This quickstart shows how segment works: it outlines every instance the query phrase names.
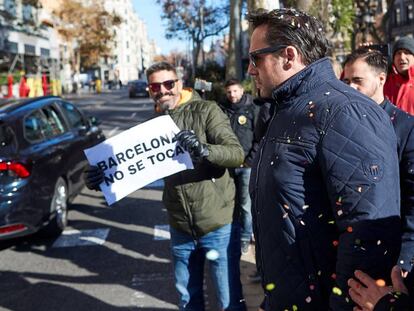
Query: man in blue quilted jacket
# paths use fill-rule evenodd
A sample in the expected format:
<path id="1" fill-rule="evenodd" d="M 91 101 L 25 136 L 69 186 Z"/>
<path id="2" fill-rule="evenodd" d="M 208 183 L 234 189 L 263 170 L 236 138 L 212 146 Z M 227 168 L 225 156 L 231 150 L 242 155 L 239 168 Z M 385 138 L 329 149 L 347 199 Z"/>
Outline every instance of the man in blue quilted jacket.
<path id="1" fill-rule="evenodd" d="M 249 14 L 248 18 L 253 27 L 249 52 L 250 60 L 248 72 L 254 79 L 262 97 L 273 99 L 274 112 L 253 167 L 250 185 L 254 231 L 256 238 L 256 260 L 265 292 L 264 308 L 268 311 L 286 310 L 352 310 L 355 305 L 348 295 L 347 281 L 356 269 L 365 271 L 375 279 L 389 280 L 389 272 L 396 262 L 400 251 L 401 237 L 399 179 L 397 140 L 389 117 L 384 110 L 367 97 L 338 80 L 326 55 L 329 48 L 321 23 L 313 17 L 303 12 L 290 9 L 281 9 L 270 11 L 260 9 Z"/>

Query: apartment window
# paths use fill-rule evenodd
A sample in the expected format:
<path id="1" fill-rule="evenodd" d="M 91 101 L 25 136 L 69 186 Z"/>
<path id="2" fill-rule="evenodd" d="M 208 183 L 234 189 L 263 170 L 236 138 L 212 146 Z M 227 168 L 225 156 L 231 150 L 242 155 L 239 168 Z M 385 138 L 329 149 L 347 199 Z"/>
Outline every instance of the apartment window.
<path id="1" fill-rule="evenodd" d="M 33 45 L 25 44 L 24 47 L 25 54 L 30 55 L 35 55 L 35 46 Z"/>
<path id="2" fill-rule="evenodd" d="M 41 56 L 47 58 L 51 57 L 50 56 L 50 50 L 45 48 L 41 48 L 40 51 Z"/>
<path id="3" fill-rule="evenodd" d="M 11 53 L 17 54 L 18 52 L 18 43 L 9 41 L 6 40 L 5 45 L 6 52 L 7 51 Z"/>
<path id="4" fill-rule="evenodd" d="M 400 25 L 401 23 L 401 12 L 400 8 L 396 8 L 394 12 L 395 12 L 395 23 L 396 25 Z"/>
<path id="5" fill-rule="evenodd" d="M 130 61 L 130 57 L 131 56 L 127 55 L 127 63 L 131 62 Z"/>
<path id="6" fill-rule="evenodd" d="M 129 41 L 126 41 L 126 48 L 129 49 Z"/>
<path id="7" fill-rule="evenodd" d="M 22 16 L 23 14 L 23 20 L 26 21 L 33 21 L 34 19 L 34 8 L 30 5 L 23 5 Z"/>
<path id="8" fill-rule="evenodd" d="M 4 0 L 4 5 L 6 12 L 15 17 L 17 15 L 17 11 L 16 2 L 15 0 Z"/>
<path id="9" fill-rule="evenodd" d="M 414 21 L 414 17 L 413 6 L 412 4 L 408 4 L 407 7 L 407 22 L 410 23 Z"/>

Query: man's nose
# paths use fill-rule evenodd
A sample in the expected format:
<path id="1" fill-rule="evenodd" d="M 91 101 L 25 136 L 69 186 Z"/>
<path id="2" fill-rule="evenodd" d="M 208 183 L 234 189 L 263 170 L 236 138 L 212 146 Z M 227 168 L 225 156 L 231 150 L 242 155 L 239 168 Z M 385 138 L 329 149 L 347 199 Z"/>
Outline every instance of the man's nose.
<path id="1" fill-rule="evenodd" d="M 253 76 L 257 74 L 257 69 L 250 63 L 252 62 L 249 62 L 248 71 L 249 74 Z"/>

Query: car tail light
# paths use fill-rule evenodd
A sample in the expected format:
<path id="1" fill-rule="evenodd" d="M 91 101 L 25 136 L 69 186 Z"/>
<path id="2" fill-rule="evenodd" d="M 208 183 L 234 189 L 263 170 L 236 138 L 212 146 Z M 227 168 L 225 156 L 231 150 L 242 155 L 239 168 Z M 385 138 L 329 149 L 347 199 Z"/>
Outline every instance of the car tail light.
<path id="1" fill-rule="evenodd" d="M 30 172 L 26 166 L 24 164 L 16 162 L 0 162 L 0 172 L 3 171 L 7 171 L 15 173 L 18 177 L 23 178 L 30 176 Z"/>
<path id="2" fill-rule="evenodd" d="M 3 235 L 17 232 L 22 231 L 24 231 L 28 229 L 24 224 L 20 224 L 14 224 L 1 227 L 0 228 L 0 235 Z"/>

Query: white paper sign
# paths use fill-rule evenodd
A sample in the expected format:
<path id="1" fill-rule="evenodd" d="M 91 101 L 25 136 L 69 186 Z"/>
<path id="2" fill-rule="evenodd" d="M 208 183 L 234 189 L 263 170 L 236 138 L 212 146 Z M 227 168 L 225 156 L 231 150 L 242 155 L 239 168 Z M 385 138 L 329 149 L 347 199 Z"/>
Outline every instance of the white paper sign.
<path id="1" fill-rule="evenodd" d="M 105 173 L 105 177 L 104 181 L 100 186 L 109 205 L 121 199 L 136 190 L 141 188 L 154 181 L 181 171 L 194 168 L 189 154 L 183 148 L 178 145 L 173 138 L 180 130 L 169 115 L 165 115 L 153 119 L 129 129 L 91 148 L 84 150 L 86 156 L 90 164 L 99 166 Z"/>

